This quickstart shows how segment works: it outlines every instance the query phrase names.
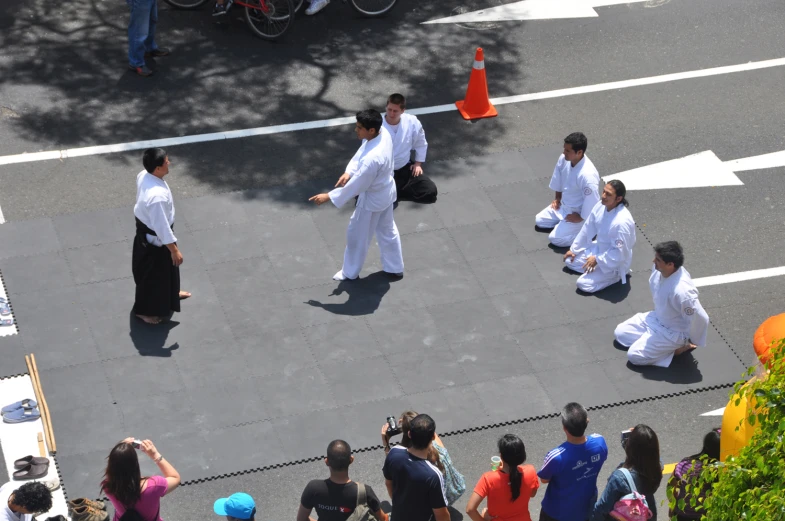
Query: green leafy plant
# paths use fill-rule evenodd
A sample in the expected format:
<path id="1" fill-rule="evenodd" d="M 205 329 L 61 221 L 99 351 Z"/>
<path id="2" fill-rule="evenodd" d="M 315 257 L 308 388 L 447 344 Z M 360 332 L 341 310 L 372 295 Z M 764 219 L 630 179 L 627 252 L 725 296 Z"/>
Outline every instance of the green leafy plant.
<path id="1" fill-rule="evenodd" d="M 752 412 L 741 421 L 758 427 L 749 443 L 741 449 L 737 457 L 730 457 L 723 463 L 705 464 L 701 473 L 693 482 L 685 485 L 691 506 L 702 515 L 701 519 L 705 521 L 785 521 L 785 338 L 772 345 L 767 375 L 763 371 L 761 376 L 739 381 L 734 387 L 737 407 L 744 397 L 754 407 L 749 408 Z M 684 507 L 684 499 L 676 500 L 669 489 L 668 493 L 671 509 L 675 506 Z M 749 372 L 750 377 L 761 369 L 752 367 Z M 705 486 L 708 491 L 704 501 L 701 492 Z"/>

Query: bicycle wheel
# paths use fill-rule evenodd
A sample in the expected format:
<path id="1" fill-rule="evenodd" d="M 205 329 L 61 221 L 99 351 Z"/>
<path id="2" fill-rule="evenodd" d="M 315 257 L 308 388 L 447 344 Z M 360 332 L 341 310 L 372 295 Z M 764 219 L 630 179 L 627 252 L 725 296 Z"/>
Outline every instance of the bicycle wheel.
<path id="1" fill-rule="evenodd" d="M 196 9 L 208 2 L 208 0 L 165 0 L 166 3 L 176 8 L 185 10 L 189 10 Z"/>
<path id="2" fill-rule="evenodd" d="M 264 39 L 273 40 L 284 34 L 291 24 L 294 18 L 294 4 L 293 0 L 247 0 L 247 3 L 254 7 L 245 7 L 246 20 L 249 26 L 256 35 Z"/>
<path id="3" fill-rule="evenodd" d="M 294 6 L 294 12 L 296 13 L 300 12 L 304 2 L 304 0 L 293 0 Z"/>
<path id="4" fill-rule="evenodd" d="M 360 14 L 367 17 L 379 17 L 384 15 L 390 11 L 394 6 L 398 0 L 350 0 L 352 7 Z"/>

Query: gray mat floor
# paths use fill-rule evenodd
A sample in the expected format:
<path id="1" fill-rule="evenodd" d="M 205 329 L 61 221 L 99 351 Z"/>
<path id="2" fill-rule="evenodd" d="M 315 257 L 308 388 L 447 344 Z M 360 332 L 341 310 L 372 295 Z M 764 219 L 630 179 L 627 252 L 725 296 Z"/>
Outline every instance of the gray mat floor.
<path id="1" fill-rule="evenodd" d="M 0 267 L 21 334 L 0 339 L 0 376 L 25 372 L 24 353 L 35 352 L 57 436 L 59 466 L 70 497 L 96 495 L 105 458 L 113 443 L 127 436 L 150 438 L 177 466 L 185 480 L 194 480 L 320 456 L 329 440 L 351 434 L 355 449 L 379 444 L 379 428 L 385 417 L 409 409 L 432 413 L 442 433 L 553 413 L 569 400 L 593 407 L 736 382 L 745 368 L 715 328 L 710 331 L 708 348 L 677 359 L 669 369 L 628 367 L 624 352 L 613 347 L 612 330 L 618 322 L 652 307 L 648 284 L 652 247 L 640 232 L 630 283 L 616 285 L 595 296 L 579 295 L 574 286 L 576 276 L 562 270 L 561 255 L 547 246 L 547 236 L 533 229 L 533 216 L 552 199 L 547 183 L 560 147 L 546 147 L 427 165 L 441 192 L 436 205 L 401 204 L 394 214 L 402 236 L 406 277 L 394 282 L 382 274 L 377 247 L 372 247 L 361 280 L 338 283 L 330 279 L 341 264 L 346 227 L 352 208 L 310 207 L 306 197 L 331 186 L 333 179 L 273 190 L 232 193 L 176 201 L 176 231 L 183 253 L 182 286 L 195 294 L 169 324 L 155 327 L 140 323 L 130 315 L 134 287 L 129 268 L 134 219 L 130 208 L 3 224 L 0 228 Z"/>

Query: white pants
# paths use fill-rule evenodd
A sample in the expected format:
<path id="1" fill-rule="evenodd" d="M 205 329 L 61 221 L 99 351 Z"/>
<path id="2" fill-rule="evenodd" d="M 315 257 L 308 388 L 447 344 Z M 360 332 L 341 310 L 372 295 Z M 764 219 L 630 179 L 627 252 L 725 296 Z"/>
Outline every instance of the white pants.
<path id="1" fill-rule="evenodd" d="M 571 223 L 564 220 L 566 216 L 562 211 L 564 208 L 563 206 L 558 210 L 553 209 L 550 205 L 536 215 L 535 220 L 536 227 L 545 228 L 553 228 L 549 235 L 549 240 L 554 246 L 563 247 L 570 247 L 581 229 L 584 221 L 577 223 Z"/>
<path id="2" fill-rule="evenodd" d="M 577 254 L 574 258 L 564 260 L 565 266 L 574 271 L 582 274 L 578 279 L 576 283 L 577 287 L 582 291 L 589 293 L 593 293 L 603 289 L 621 280 L 619 274 L 616 272 L 607 273 L 602 271 L 598 265 L 593 272 L 585 272 L 583 266 L 589 257 L 596 254 L 593 248 Z"/>
<path id="3" fill-rule="evenodd" d="M 671 363 L 676 350 L 685 344 L 686 337 L 677 342 L 654 330 L 646 324 L 646 318 L 651 312 L 646 313 L 639 313 L 617 326 L 614 332 L 615 337 L 618 342 L 629 349 L 627 353 L 628 359 L 633 365 L 652 365 L 660 367 L 668 367 Z M 685 336 L 680 334 L 680 338 Z"/>
<path id="4" fill-rule="evenodd" d="M 356 279 L 360 273 L 373 237 L 375 233 L 380 250 L 383 270 L 389 273 L 402 273 L 404 269 L 400 237 L 393 216 L 393 204 L 381 212 L 373 212 L 360 208 L 355 208 L 350 220 L 347 230 L 347 242 L 342 270 L 344 276 L 348 279 Z"/>

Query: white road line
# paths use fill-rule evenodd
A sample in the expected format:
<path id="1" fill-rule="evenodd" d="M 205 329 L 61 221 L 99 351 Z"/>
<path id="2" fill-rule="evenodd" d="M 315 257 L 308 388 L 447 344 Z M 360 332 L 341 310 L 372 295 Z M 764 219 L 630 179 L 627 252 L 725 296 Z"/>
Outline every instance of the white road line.
<path id="1" fill-rule="evenodd" d="M 234 139 L 339 126 L 355 123 L 355 117 L 346 117 L 228 131 L 141 141 L 50 151 L 0 156 L 0 165 L 69 158 L 82 156 L 124 152 L 158 146 L 165 147 L 229 139 Z M 495 98 L 490 101 L 495 105 L 501 105 L 593 93 L 691 79 L 777 67 L 785 65 L 785 58 L 768 60 L 668 74 L 543 92 Z M 453 103 L 410 110 L 413 115 L 424 115 L 452 111 L 456 110 Z M 493 62 L 488 72 L 492 74 Z"/>
<path id="2" fill-rule="evenodd" d="M 735 172 L 773 168 L 785 166 L 785 151 L 771 153 L 757 156 L 738 159 L 725 162 Z"/>
<path id="3" fill-rule="evenodd" d="M 723 407 L 718 409 L 701 414 L 700 416 L 706 417 L 713 416 L 722 416 L 725 410 L 725 407 Z"/>
<path id="4" fill-rule="evenodd" d="M 767 278 L 785 275 L 785 266 L 741 272 L 692 279 L 697 287 L 703 287 L 729 283 L 752 280 Z"/>
<path id="5" fill-rule="evenodd" d="M 0 207 L 0 224 L 1 224 L 5 223 L 4 214 L 3 216 L 2 210 Z"/>

